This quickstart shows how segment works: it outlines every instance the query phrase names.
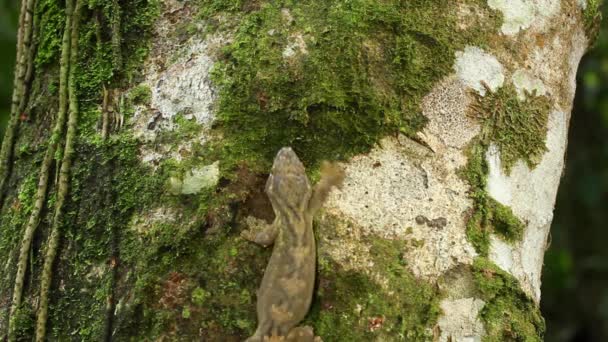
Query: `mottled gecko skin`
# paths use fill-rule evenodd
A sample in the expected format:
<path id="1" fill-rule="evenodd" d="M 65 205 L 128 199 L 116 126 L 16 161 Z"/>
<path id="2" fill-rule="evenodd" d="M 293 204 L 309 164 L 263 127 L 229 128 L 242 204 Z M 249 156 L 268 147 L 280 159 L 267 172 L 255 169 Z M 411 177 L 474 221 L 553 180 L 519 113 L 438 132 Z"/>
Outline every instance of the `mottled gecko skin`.
<path id="1" fill-rule="evenodd" d="M 251 229 L 241 233 L 244 238 L 264 246 L 274 243 L 273 251 L 257 294 L 257 305 L 258 327 L 255 333 L 246 342 L 281 341 L 306 342 L 318 341 L 310 327 L 295 327 L 308 313 L 311 302 L 315 280 L 316 249 L 312 226 L 313 215 L 320 209 L 333 186 L 340 187 L 344 177 L 344 172 L 335 165 L 325 164 L 322 170 L 322 178 L 312 190 L 303 165 L 291 148 L 282 148 L 275 158 L 271 173 L 266 184 L 266 192 L 272 204 L 276 217 L 274 222 L 255 231 Z"/>

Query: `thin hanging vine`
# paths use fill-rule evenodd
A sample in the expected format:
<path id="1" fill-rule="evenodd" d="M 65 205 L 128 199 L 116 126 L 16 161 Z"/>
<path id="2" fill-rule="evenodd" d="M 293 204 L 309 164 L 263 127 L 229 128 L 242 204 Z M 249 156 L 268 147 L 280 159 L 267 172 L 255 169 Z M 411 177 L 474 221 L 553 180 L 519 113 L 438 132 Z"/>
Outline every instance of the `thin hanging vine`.
<path id="1" fill-rule="evenodd" d="M 15 315 L 21 304 L 25 275 L 27 268 L 29 253 L 34 235 L 40 221 L 41 214 L 47 194 L 49 173 L 62 133 L 66 118 L 68 95 L 68 89 L 67 85 L 70 60 L 70 29 L 72 25 L 72 2 L 68 0 L 66 7 L 66 22 L 63 37 L 60 65 L 59 108 L 55 124 L 50 139 L 40 170 L 39 176 L 39 180 L 31 214 L 24 230 L 17 265 L 17 271 L 15 279 L 9 319 L 9 341 L 16 340 L 14 319 Z"/>
<path id="2" fill-rule="evenodd" d="M 82 5 L 80 0 L 67 0 L 73 7 L 71 28 L 70 61 L 70 65 L 68 83 L 69 115 L 63 156 L 60 170 L 58 188 L 52 227 L 47 245 L 41 279 L 40 296 L 36 327 L 36 341 L 44 341 L 46 337 L 46 325 L 48 317 L 48 302 L 50 287 L 52 279 L 52 267 L 56 257 L 61 234 L 60 230 L 64 206 L 68 193 L 70 173 L 74 151 L 74 141 L 76 137 L 76 133 L 78 117 L 78 101 L 76 93 L 75 76 L 75 67 L 78 54 L 78 40 L 79 24 Z"/>

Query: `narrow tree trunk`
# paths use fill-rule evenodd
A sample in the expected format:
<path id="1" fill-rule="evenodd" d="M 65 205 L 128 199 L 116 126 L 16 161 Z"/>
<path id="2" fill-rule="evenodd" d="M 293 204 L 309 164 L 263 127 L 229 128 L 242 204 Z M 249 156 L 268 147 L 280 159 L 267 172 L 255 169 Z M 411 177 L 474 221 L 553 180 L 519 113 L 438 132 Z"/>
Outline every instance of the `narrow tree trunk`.
<path id="1" fill-rule="evenodd" d="M 262 220 L 272 222 L 275 214 L 263 190 L 273 158 L 282 146 L 292 146 L 315 182 L 323 160 L 338 161 L 347 174 L 342 188 L 331 193 L 327 204 L 315 218 L 318 261 L 314 300 L 305 321 L 325 341 L 467 341 L 542 340 L 545 326 L 539 311 L 541 267 L 563 163 L 577 64 L 596 34 L 599 17 L 597 1 L 478 1 L 221 1 L 110 1 L 98 4 L 76 0 L 24 1 L 19 37 L 13 114 L 2 149 L 0 173 L 1 221 L 0 335 L 13 340 L 183 340 L 241 341 L 256 329 L 256 293 L 271 251 L 244 240 L 239 233 Z"/>

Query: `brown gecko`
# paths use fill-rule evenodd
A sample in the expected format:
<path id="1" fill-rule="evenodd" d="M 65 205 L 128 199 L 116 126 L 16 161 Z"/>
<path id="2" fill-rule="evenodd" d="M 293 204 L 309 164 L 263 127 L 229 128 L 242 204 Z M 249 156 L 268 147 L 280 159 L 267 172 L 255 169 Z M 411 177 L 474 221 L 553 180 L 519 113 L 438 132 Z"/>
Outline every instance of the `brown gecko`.
<path id="1" fill-rule="evenodd" d="M 325 163 L 322 168 L 322 178 L 312 189 L 303 165 L 290 147 L 280 149 L 275 159 L 265 189 L 274 210 L 276 218 L 272 224 L 265 224 L 259 229 L 252 229 L 241 232 L 244 238 L 264 246 L 268 246 L 274 243 L 273 251 L 257 294 L 257 306 L 258 326 L 256 332 L 246 342 L 286 341 L 301 342 L 321 341 L 319 337 L 315 337 L 312 328 L 307 326 L 295 327 L 308 313 L 312 298 L 315 279 L 316 249 L 312 226 L 313 216 L 323 205 L 332 187 L 341 187 L 344 177 L 344 171 L 334 164 Z"/>

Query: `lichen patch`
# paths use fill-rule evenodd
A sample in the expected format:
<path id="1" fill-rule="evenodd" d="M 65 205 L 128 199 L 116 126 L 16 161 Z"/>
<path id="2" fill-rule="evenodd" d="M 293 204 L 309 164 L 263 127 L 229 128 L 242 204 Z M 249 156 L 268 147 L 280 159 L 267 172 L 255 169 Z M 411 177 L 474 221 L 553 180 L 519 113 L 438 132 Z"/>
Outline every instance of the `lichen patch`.
<path id="1" fill-rule="evenodd" d="M 442 311 L 450 315 L 442 315 L 437 322 L 440 329 L 440 335 L 438 341 L 442 342 L 455 341 L 481 341 L 482 337 L 486 334 L 483 322 L 479 319 L 479 314 L 485 304 L 483 300 L 472 297 L 471 298 L 453 299 L 445 299 L 440 304 Z"/>
<path id="2" fill-rule="evenodd" d="M 207 127 L 214 119 L 214 103 L 216 99 L 216 92 L 211 82 L 210 74 L 214 64 L 213 52 L 222 44 L 223 38 L 218 36 L 211 36 L 204 40 L 193 39 L 178 53 L 182 56 L 165 70 L 157 74 L 153 73 L 148 74 L 147 82 L 152 91 L 151 102 L 150 106 L 152 110 L 142 112 L 146 115 L 138 121 L 139 125 L 135 130 L 154 130 L 151 122 L 158 121 L 171 122 L 172 118 L 178 114 L 182 114 L 187 119 L 195 119 L 197 123 Z"/>
<path id="3" fill-rule="evenodd" d="M 587 0 L 577 0 L 577 3 L 580 8 L 584 10 L 586 9 L 588 4 L 587 5 Z"/>
<path id="4" fill-rule="evenodd" d="M 214 162 L 214 163 L 200 167 L 194 168 L 186 172 L 180 177 L 175 176 L 168 179 L 170 192 L 176 195 L 179 194 L 183 194 L 187 195 L 196 194 L 207 188 L 211 188 L 217 185 L 220 176 L 219 165 L 219 161 Z"/>
<path id="5" fill-rule="evenodd" d="M 428 137 L 432 135 L 442 141 L 443 145 L 455 148 L 462 148 L 473 138 L 479 133 L 480 126 L 467 115 L 469 105 L 471 100 L 464 83 L 456 77 L 450 76 L 436 85 L 433 89 L 423 100 L 422 106 L 423 114 L 429 120 L 423 131 L 424 136 Z"/>
<path id="6" fill-rule="evenodd" d="M 488 4 L 491 8 L 502 12 L 504 19 L 503 24 L 501 28 L 501 32 L 506 35 L 514 35 L 518 33 L 522 30 L 532 28 L 540 32 L 544 32 L 551 19 L 560 11 L 560 0 L 488 0 Z"/>
<path id="7" fill-rule="evenodd" d="M 288 43 L 282 53 L 283 58 L 287 60 L 291 59 L 299 55 L 304 55 L 308 54 L 307 46 L 302 34 L 298 33 L 299 34 L 294 34 L 289 37 Z"/>
<path id="8" fill-rule="evenodd" d="M 512 81 L 517 93 L 518 98 L 522 101 L 529 95 L 537 95 L 535 96 L 545 95 L 547 92 L 546 88 L 543 82 L 532 74 L 530 71 L 523 69 L 519 69 L 514 72 L 512 77 Z"/>
<path id="9" fill-rule="evenodd" d="M 352 221 L 362 230 L 360 234 L 392 239 L 409 240 L 410 246 L 404 253 L 408 266 L 416 276 L 434 279 L 458 263 L 471 263 L 476 254 L 473 248 L 466 239 L 463 213 L 472 205 L 467 195 L 467 186 L 456 174 L 456 170 L 467 162 L 463 156 L 446 152 L 432 156 L 428 149 L 404 137 L 383 139 L 380 147 L 374 149 L 369 154 L 356 156 L 345 165 L 346 175 L 344 188 L 339 192 L 334 192 L 330 197 L 327 207 L 329 212 Z M 446 224 L 429 225 L 428 222 L 442 222 Z M 434 230 L 431 235 L 427 230 Z"/>
<path id="10" fill-rule="evenodd" d="M 485 95 L 486 91 L 484 82 L 493 92 L 503 85 L 505 78 L 504 73 L 504 69 L 502 65 L 495 56 L 475 46 L 468 46 L 462 51 L 456 52 L 456 60 L 454 65 L 454 69 L 459 78 L 469 87 L 475 90 L 481 95 Z"/>

